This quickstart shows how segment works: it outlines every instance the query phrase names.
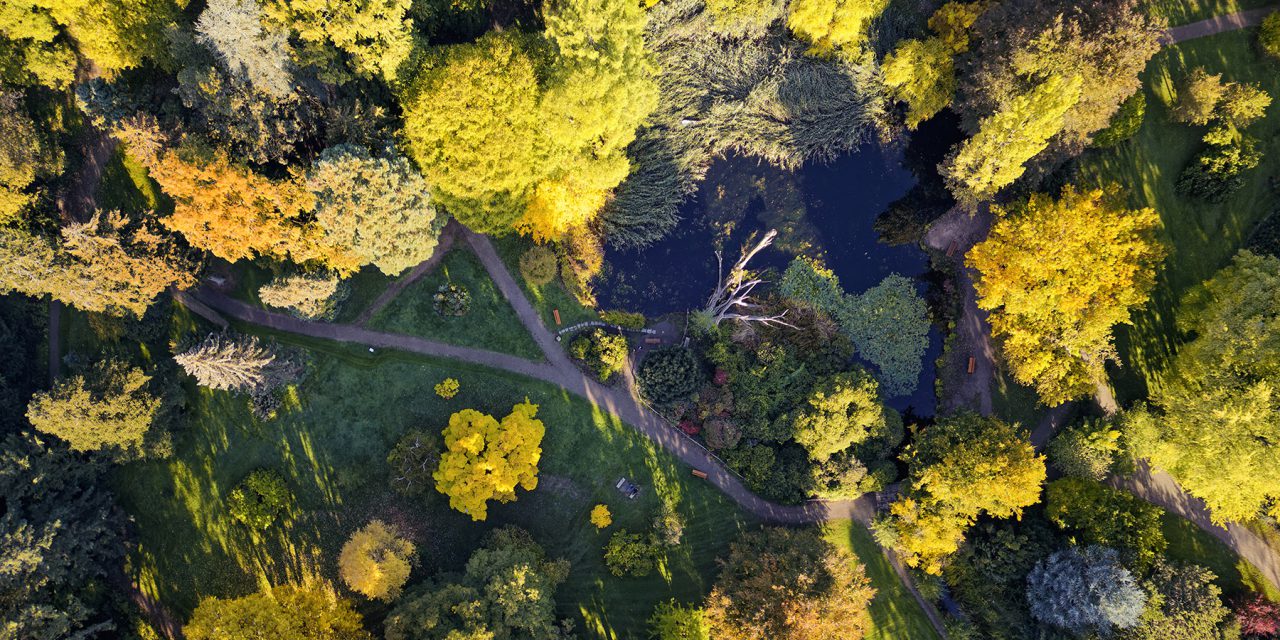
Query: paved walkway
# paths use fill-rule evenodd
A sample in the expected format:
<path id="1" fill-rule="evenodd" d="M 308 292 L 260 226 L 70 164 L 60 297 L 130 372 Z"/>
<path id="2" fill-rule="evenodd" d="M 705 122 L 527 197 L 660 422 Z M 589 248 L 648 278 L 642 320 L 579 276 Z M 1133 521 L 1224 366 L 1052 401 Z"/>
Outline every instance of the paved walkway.
<path id="1" fill-rule="evenodd" d="M 1275 552 L 1262 537 L 1242 525 L 1228 522 L 1225 527 L 1214 524 L 1204 502 L 1187 494 L 1170 475 L 1162 471 L 1151 468 L 1145 461 L 1140 461 L 1136 471 L 1128 476 L 1108 478 L 1108 485 L 1127 491 L 1151 503 L 1164 508 L 1190 521 L 1225 544 L 1257 569 L 1276 587 L 1280 587 L 1280 560 Z"/>
<path id="2" fill-rule="evenodd" d="M 925 245 L 937 251 L 945 252 L 960 263 L 957 273 L 956 286 L 962 300 L 962 310 L 956 321 L 957 342 L 953 343 L 953 354 L 943 366 L 964 371 L 958 374 L 959 386 L 951 390 L 948 396 L 940 399 L 942 411 L 952 411 L 964 407 L 971 407 L 983 415 L 990 415 L 992 411 L 991 387 L 995 368 L 995 354 L 987 312 L 978 308 L 974 280 L 976 273 L 964 263 L 966 253 L 976 244 L 986 238 L 994 218 L 985 203 L 978 212 L 971 214 L 958 205 L 929 227 L 924 237 Z M 973 356 L 975 365 L 973 373 L 967 373 L 967 360 Z"/>
<path id="3" fill-rule="evenodd" d="M 1280 9 L 1280 5 L 1273 6 L 1243 11 L 1231 14 L 1219 16 L 1188 24 L 1170 28 L 1162 39 L 1165 45 L 1180 43 L 1185 41 L 1258 25 L 1267 16 Z"/>

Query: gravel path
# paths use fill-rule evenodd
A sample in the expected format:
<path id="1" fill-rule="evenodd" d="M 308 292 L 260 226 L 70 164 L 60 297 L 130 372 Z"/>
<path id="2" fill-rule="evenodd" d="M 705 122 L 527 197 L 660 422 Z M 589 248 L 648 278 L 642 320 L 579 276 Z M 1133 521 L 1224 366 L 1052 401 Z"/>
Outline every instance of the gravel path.
<path id="1" fill-rule="evenodd" d="M 959 262 L 956 286 L 962 298 L 962 311 L 956 322 L 955 351 L 943 366 L 964 369 L 958 376 L 960 383 L 947 397 L 940 399 L 941 409 L 946 412 L 969 406 L 983 415 L 992 414 L 991 386 L 994 375 L 995 354 L 987 312 L 978 308 L 976 291 L 973 284 L 976 273 L 964 264 L 965 255 L 974 245 L 986 238 L 993 220 L 988 207 L 984 204 L 976 213 L 972 214 L 957 206 L 931 225 L 924 237 L 925 245 L 934 250 L 946 253 Z M 967 374 L 967 360 L 970 356 L 974 358 L 974 371 Z"/>

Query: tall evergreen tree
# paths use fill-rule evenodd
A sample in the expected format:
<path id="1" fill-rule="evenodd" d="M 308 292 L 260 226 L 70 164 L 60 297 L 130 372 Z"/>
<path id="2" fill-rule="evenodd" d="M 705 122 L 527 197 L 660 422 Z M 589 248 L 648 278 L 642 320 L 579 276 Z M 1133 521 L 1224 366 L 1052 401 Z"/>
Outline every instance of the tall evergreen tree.
<path id="1" fill-rule="evenodd" d="M 105 587 L 102 583 L 108 574 L 120 570 L 124 548 L 121 538 L 123 523 L 110 493 L 104 490 L 100 466 L 73 455 L 64 448 L 29 435 L 10 435 L 0 442 L 0 491 L 4 507 L 0 517 L 0 632 L 3 637 L 26 640 L 57 640 L 104 637 L 116 627 L 108 612 L 98 609 Z"/>
<path id="2" fill-rule="evenodd" d="M 222 390 L 249 391 L 269 385 L 273 368 L 276 364 L 276 355 L 269 349 L 260 345 L 256 337 L 233 336 L 226 334 L 210 334 L 202 343 L 174 356 L 175 361 L 189 374 L 195 377 L 201 386 Z"/>

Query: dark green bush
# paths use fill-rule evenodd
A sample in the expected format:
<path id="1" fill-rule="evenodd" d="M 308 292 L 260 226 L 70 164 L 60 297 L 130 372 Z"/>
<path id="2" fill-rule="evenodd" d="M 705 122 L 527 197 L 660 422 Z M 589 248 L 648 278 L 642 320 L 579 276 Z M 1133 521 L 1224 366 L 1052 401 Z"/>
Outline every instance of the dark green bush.
<path id="1" fill-rule="evenodd" d="M 466 287 L 450 283 L 441 285 L 433 298 L 434 309 L 438 314 L 448 316 L 464 316 L 470 311 L 471 297 Z"/>
<path id="2" fill-rule="evenodd" d="M 658 553 L 658 547 L 653 537 L 627 531 L 623 529 L 615 533 L 605 547 L 604 559 L 606 565 L 614 576 L 620 577 L 628 575 L 642 577 L 651 573 L 655 567 Z"/>
<path id="3" fill-rule="evenodd" d="M 1139 131 L 1143 123 L 1147 104 L 1145 93 L 1140 90 L 1124 101 L 1110 121 L 1108 127 L 1096 133 L 1093 138 L 1093 145 L 1099 147 L 1111 147 L 1129 139 Z"/>
<path id="4" fill-rule="evenodd" d="M 643 329 L 647 321 L 642 313 L 634 313 L 621 310 L 600 311 L 600 319 L 604 322 L 628 329 Z"/>
<path id="5" fill-rule="evenodd" d="M 519 260 L 519 269 L 522 275 L 529 284 L 536 286 L 541 286 L 549 283 L 555 278 L 557 271 L 557 261 L 555 253 L 549 248 L 541 245 L 537 245 L 526 250 Z"/>
<path id="6" fill-rule="evenodd" d="M 266 530 L 292 502 L 292 497 L 283 479 L 277 472 L 266 469 L 259 469 L 250 473 L 228 496 L 228 510 L 233 518 L 254 530 Z"/>
<path id="7" fill-rule="evenodd" d="M 1260 163 L 1262 155 L 1252 138 L 1245 136 L 1238 140 L 1222 145 L 1212 144 L 1191 161 L 1179 177 L 1176 187 L 1178 193 L 1216 203 L 1222 202 L 1244 185 L 1244 172 L 1254 168 Z"/>
<path id="8" fill-rule="evenodd" d="M 1280 11 L 1271 13 L 1262 21 L 1258 39 L 1259 46 L 1265 54 L 1275 58 L 1280 58 Z"/>
<path id="9" fill-rule="evenodd" d="M 650 401 L 662 403 L 680 399 L 689 395 L 699 388 L 703 378 L 702 367 L 690 349 L 679 347 L 671 347 L 654 351 L 641 364 L 638 380 L 642 392 Z"/>
<path id="10" fill-rule="evenodd" d="M 570 344 L 569 352 L 572 357 L 583 362 L 596 376 L 602 382 L 607 382 L 612 376 L 625 368 L 629 351 L 629 346 L 625 336 L 608 333 L 600 329 L 595 329 L 588 334 L 576 337 Z"/>

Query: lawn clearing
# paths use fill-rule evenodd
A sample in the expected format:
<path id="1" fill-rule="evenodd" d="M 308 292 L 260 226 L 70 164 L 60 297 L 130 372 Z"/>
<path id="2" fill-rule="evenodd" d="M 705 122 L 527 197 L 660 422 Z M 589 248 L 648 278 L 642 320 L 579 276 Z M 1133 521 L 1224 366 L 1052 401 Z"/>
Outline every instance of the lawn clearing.
<path id="1" fill-rule="evenodd" d="M 690 476 L 688 469 L 640 435 L 584 401 L 550 385 L 481 368 L 382 351 L 372 356 L 360 347 L 304 339 L 295 343 L 314 353 L 313 373 L 291 393 L 280 418 L 263 424 L 252 417 L 243 398 L 188 386 L 190 426 L 176 437 L 174 458 L 126 465 L 117 471 L 114 484 L 126 509 L 135 519 L 140 546 L 130 560 L 130 570 L 144 590 L 162 599 L 184 619 L 203 596 L 238 596 L 270 583 L 336 578 L 336 555 L 350 533 L 376 516 L 412 530 L 424 561 L 411 580 L 417 581 L 439 570 L 458 570 L 489 528 L 510 522 L 529 529 L 552 555 L 566 557 L 574 564 L 570 578 L 557 594 L 561 615 L 577 617 L 588 638 L 640 638 L 655 603 L 671 598 L 695 602 L 706 593 L 715 574 L 715 561 L 742 529 L 755 523 L 712 487 Z M 444 497 L 434 493 L 421 501 L 402 498 L 390 491 L 385 456 L 398 437 L 409 428 L 441 429 L 452 411 L 472 406 L 500 417 L 526 397 L 540 405 L 539 416 L 547 425 L 539 489 L 521 494 L 514 504 L 490 506 L 490 521 L 481 524 L 448 509 Z M 688 520 L 684 545 L 668 555 L 660 574 L 641 579 L 611 577 L 603 566 L 600 549 L 618 527 L 644 531 L 661 500 L 672 501 Z M 226 494 L 250 471 L 262 467 L 274 468 L 286 478 L 298 500 L 289 517 L 258 537 L 232 521 L 225 511 Z M 592 505 L 603 502 L 614 512 L 614 525 L 600 533 L 586 519 Z M 430 387 L 449 375 L 461 381 L 460 395 L 448 402 L 433 395 Z M 612 488 L 617 477 L 626 475 L 644 488 L 638 500 L 626 500 Z M 365 603 L 362 608 L 375 622 L 387 609 Z"/>
<path id="2" fill-rule="evenodd" d="M 1171 253 L 1158 279 L 1157 288 L 1145 309 L 1135 314 L 1133 326 L 1117 328 L 1117 344 L 1123 368 L 1111 372 L 1118 398 L 1123 405 L 1146 396 L 1177 348 L 1177 302 L 1186 291 L 1210 277 L 1231 259 L 1258 222 L 1275 207 L 1276 198 L 1268 180 L 1280 174 L 1280 127 L 1280 102 L 1271 105 L 1268 117 L 1249 128 L 1265 155 L 1261 165 L 1247 175 L 1246 185 L 1223 204 L 1213 204 L 1176 195 L 1174 185 L 1181 170 L 1202 147 L 1201 138 L 1207 129 L 1170 122 L 1167 107 L 1172 101 L 1175 88 L 1192 68 L 1203 66 L 1211 73 L 1222 73 L 1225 81 L 1258 82 L 1271 95 L 1280 97 L 1280 67 L 1258 56 L 1255 45 L 1256 29 L 1247 29 L 1194 40 L 1160 51 L 1143 74 L 1149 103 L 1145 124 L 1135 138 L 1115 150 L 1093 153 L 1081 162 L 1086 181 L 1115 182 L 1130 190 L 1132 206 L 1151 206 L 1161 214 Z"/>
<path id="3" fill-rule="evenodd" d="M 822 529 L 824 537 L 838 547 L 854 553 L 862 563 L 877 592 L 871 604 L 872 627 L 865 638 L 869 640 L 920 640 L 938 638 L 921 607 L 899 579 L 883 552 L 876 544 L 868 531 L 861 525 L 846 519 L 827 522 Z"/>
<path id="4" fill-rule="evenodd" d="M 542 360 L 542 354 L 512 308 L 502 296 L 475 255 L 463 245 L 451 251 L 436 269 L 405 289 L 386 307 L 373 317 L 367 326 L 372 329 L 418 336 L 455 344 L 503 352 L 534 360 Z M 465 287 L 471 295 L 471 309 L 466 315 L 458 317 L 442 316 L 433 309 L 433 297 L 441 285 L 452 283 Z"/>
<path id="5" fill-rule="evenodd" d="M 116 210 L 130 214 L 136 214 L 148 211 L 171 211 L 172 203 L 155 182 L 150 179 L 146 168 L 124 153 L 121 147 L 117 146 L 102 171 L 96 194 L 97 205 L 100 210 L 107 211 Z"/>
<path id="6" fill-rule="evenodd" d="M 558 328 L 553 311 L 559 310 L 562 327 L 590 320 L 599 320 L 599 315 L 592 309 L 584 306 L 566 291 L 558 278 L 545 285 L 539 286 L 528 283 L 520 272 L 519 259 L 524 252 L 534 244 L 532 240 L 519 235 L 510 235 L 492 239 L 495 249 L 542 319 L 545 326 L 554 331 Z"/>

